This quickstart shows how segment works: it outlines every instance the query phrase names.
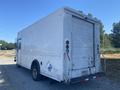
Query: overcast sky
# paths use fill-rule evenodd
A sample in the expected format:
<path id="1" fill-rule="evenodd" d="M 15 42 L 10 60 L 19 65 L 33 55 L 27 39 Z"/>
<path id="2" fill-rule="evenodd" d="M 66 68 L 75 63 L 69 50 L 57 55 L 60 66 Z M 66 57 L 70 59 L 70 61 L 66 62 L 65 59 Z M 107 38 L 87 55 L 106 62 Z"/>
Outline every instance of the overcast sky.
<path id="1" fill-rule="evenodd" d="M 27 26 L 31 24 L 37 20 L 45 16 L 59 8 L 66 6 L 79 10 L 83 11 L 86 14 L 91 13 L 96 17 L 102 21 L 104 25 L 104 28 L 108 34 L 112 28 L 113 21 L 114 22 L 118 22 L 120 19 L 120 0 L 0 0 L 0 39 L 1 39 L 5 40 L 9 42 L 14 42 L 18 31 L 19 31 Z"/>

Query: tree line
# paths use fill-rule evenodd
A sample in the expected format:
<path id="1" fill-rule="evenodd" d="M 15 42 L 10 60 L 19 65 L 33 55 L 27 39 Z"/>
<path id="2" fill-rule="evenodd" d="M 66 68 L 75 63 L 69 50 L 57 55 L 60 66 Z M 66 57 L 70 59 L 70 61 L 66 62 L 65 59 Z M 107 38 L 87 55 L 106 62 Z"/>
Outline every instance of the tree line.
<path id="1" fill-rule="evenodd" d="M 112 29 L 110 34 L 105 33 L 105 30 L 102 28 L 104 28 L 103 24 L 101 24 L 100 29 L 100 38 L 101 48 L 112 48 L 110 47 L 115 48 L 120 48 L 120 20 L 119 22 L 113 23 Z"/>
<path id="2" fill-rule="evenodd" d="M 0 40 L 0 49 L 3 50 L 8 50 L 15 49 L 15 45 L 16 47 L 15 43 L 8 43 L 8 42 L 4 40 Z"/>

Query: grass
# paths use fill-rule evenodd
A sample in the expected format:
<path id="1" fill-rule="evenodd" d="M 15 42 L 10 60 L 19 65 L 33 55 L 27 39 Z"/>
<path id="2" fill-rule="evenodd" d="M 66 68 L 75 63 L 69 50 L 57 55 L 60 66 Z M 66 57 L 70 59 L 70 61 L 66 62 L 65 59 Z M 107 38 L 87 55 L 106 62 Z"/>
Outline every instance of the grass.
<path id="1" fill-rule="evenodd" d="M 102 55 L 101 54 L 101 58 L 112 59 L 120 59 L 120 48 L 101 48 L 101 51 L 100 51 Z"/>
<path id="2" fill-rule="evenodd" d="M 104 54 L 120 54 L 120 48 L 101 48 L 101 52 Z"/>

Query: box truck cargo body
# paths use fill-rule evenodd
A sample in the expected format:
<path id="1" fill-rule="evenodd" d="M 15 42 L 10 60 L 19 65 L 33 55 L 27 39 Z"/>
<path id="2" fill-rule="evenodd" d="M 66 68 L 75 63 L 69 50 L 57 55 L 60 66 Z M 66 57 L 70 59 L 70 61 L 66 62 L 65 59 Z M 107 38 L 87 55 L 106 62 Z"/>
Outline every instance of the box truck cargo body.
<path id="1" fill-rule="evenodd" d="M 100 75 L 101 71 L 100 56 L 99 48 L 100 44 L 100 32 L 100 23 L 99 21 L 76 10 L 66 7 L 61 9 L 60 9 L 38 21 L 26 28 L 19 32 L 17 38 L 17 52 L 16 57 L 17 65 L 19 65 L 29 69 L 32 71 L 32 76 L 34 80 L 37 80 L 43 76 L 46 76 L 60 82 L 64 82 L 69 83 L 75 80 L 79 81 L 83 79 L 86 80 L 93 78 Z"/>

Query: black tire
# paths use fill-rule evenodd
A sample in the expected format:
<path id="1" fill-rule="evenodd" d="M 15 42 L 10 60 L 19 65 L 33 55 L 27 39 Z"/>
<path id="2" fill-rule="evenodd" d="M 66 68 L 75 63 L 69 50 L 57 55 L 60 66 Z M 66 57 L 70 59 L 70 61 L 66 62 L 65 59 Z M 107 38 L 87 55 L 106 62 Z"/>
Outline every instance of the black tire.
<path id="1" fill-rule="evenodd" d="M 38 81 L 41 80 L 42 76 L 41 74 L 40 76 L 40 69 L 38 65 L 34 64 L 31 69 L 32 77 L 34 81 Z"/>

